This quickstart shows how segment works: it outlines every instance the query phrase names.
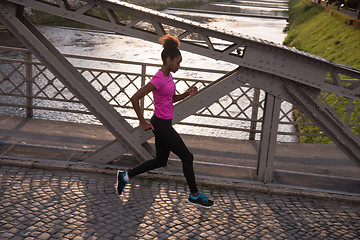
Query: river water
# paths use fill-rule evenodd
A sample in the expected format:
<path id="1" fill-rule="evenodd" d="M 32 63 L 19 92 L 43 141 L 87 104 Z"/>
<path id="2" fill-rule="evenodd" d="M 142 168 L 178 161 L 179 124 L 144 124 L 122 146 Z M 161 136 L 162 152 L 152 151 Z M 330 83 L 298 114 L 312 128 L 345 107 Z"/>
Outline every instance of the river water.
<path id="1" fill-rule="evenodd" d="M 64 54 L 70 54 L 83 55 L 150 63 L 161 64 L 160 54 L 162 47 L 161 45 L 125 36 L 110 33 L 91 31 L 78 30 L 66 28 L 43 26 L 38 26 L 39 30 L 46 36 L 48 40 Z M 278 3 L 278 8 L 259 6 L 258 1 L 253 1 L 248 0 L 246 4 L 239 1 L 216 3 L 206 5 L 201 8 L 218 12 L 216 13 L 203 12 L 205 13 L 188 11 L 166 10 L 164 12 L 199 21 L 219 29 L 232 29 L 232 31 L 278 43 L 282 43 L 286 35 L 283 31 L 287 24 L 286 19 L 277 19 L 252 17 L 237 15 L 233 15 L 234 13 L 249 14 L 264 14 L 268 16 L 272 14 L 276 16 L 287 14 L 284 3 L 283 2 L 272 2 L 276 5 Z M 235 68 L 235 65 L 215 60 L 188 52 L 182 51 L 183 59 L 182 66 L 215 68 L 222 70 L 231 70 Z M 189 133 L 200 132 L 204 135 L 245 139 L 248 139 L 248 133 L 240 132 L 231 132 L 224 130 L 195 129 L 179 125 L 175 127 L 180 133 Z M 69 120 L 77 122 L 94 123 L 94 118 L 90 116 L 83 116 L 78 119 L 70 119 L 72 115 L 57 114 L 54 116 L 43 116 L 44 112 L 41 112 L 39 117 L 46 118 L 54 118 L 58 120 Z M 296 141 L 296 137 L 279 135 L 277 140 L 285 142 L 291 142 Z M 293 131 L 292 127 L 288 125 L 280 125 L 278 130 L 289 132 Z M 284 112 L 288 112 L 292 108 L 291 104 L 286 103 L 281 105 Z M 86 66 L 89 67 L 100 68 L 105 67 L 109 68 L 108 63 L 103 63 L 99 62 L 97 66 Z M 228 124 L 248 128 L 247 124 L 239 122 Z M 219 14 L 219 12 L 232 12 L 232 15 L 223 14 Z M 186 73 L 180 71 L 175 75 L 178 76 Z M 193 121 L 199 121 L 194 118 Z M 155 73 L 156 69 L 152 71 Z"/>

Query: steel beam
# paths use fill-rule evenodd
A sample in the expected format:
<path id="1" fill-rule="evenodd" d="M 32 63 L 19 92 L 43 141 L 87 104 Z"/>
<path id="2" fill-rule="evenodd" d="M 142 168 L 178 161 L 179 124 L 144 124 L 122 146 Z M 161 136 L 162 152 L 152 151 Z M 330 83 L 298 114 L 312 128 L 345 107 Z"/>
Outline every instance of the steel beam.
<path id="1" fill-rule="evenodd" d="M 295 83 L 288 82 L 285 86 L 288 91 L 297 102 L 296 104 L 298 108 L 310 118 L 319 128 L 323 130 L 326 134 L 349 158 L 353 160 L 353 162 L 360 166 L 360 137 L 356 134 L 346 125 L 340 120 L 338 116 L 334 115 L 333 111 L 328 107 L 318 98 L 319 90 Z"/>
<path id="2" fill-rule="evenodd" d="M 345 125 L 332 109 L 328 108 L 318 97 L 320 93 L 320 89 L 318 89 L 301 84 L 265 73 L 257 72 L 251 69 L 239 69 L 242 73 L 239 77 L 239 81 L 250 84 L 251 86 L 260 88 L 269 93 L 279 98 L 287 101 L 293 104 L 297 107 L 319 127 L 354 163 L 358 165 L 360 164 L 360 137 L 352 131 L 349 127 Z"/>
<path id="3" fill-rule="evenodd" d="M 225 30 L 221 30 L 196 22 L 166 14 L 128 3 L 115 0 L 82 0 L 87 3 L 80 8 L 73 7 L 69 9 L 45 0 L 7 0 L 7 1 L 30 7 L 59 16 L 95 26 L 118 33 L 143 39 L 154 42 L 158 42 L 158 38 L 164 34 L 166 26 L 170 26 L 180 30 L 179 38 L 181 42 L 181 48 L 185 50 L 212 58 L 230 62 L 248 68 L 268 73 L 310 86 L 330 92 L 355 99 L 360 100 L 360 94 L 353 89 L 346 88 L 340 85 L 332 84 L 328 83 L 322 73 L 334 72 L 356 78 L 360 80 L 360 70 L 355 68 L 335 63 L 317 56 L 312 55 L 301 51 L 278 44 L 246 36 Z M 102 19 L 96 16 L 91 15 L 90 10 L 96 7 L 102 9 L 107 15 Z M 131 22 L 122 21 L 116 17 L 118 13 L 124 13 L 135 17 L 135 20 Z M 218 40 L 229 42 L 229 46 L 224 49 L 216 49 L 213 44 Z M 203 39 L 203 42 L 199 42 L 189 41 L 186 37 L 194 34 Z M 238 54 L 236 53 L 239 48 L 245 49 L 244 54 Z M 137 24 L 141 22 L 149 24 L 146 26 L 141 26 Z"/>
<path id="4" fill-rule="evenodd" d="M 121 143 L 122 147 L 134 154 L 138 160 L 143 160 L 153 157 L 129 132 L 132 128 L 127 122 L 93 87 L 71 64 L 27 19 L 22 15 L 23 6 L 5 2 L 0 4 L 0 18 L 2 22 L 18 39 L 22 41 L 45 66 L 72 92 L 103 124 L 112 134 L 116 137 L 117 141 Z"/>
<path id="5" fill-rule="evenodd" d="M 264 114 L 263 115 L 263 121 L 261 135 L 261 139 L 258 158 L 258 163 L 257 172 L 259 181 L 263 181 L 265 183 L 272 181 L 274 161 L 275 152 L 277 140 L 277 134 L 279 119 L 281 100 L 278 98 L 266 93 Z"/>

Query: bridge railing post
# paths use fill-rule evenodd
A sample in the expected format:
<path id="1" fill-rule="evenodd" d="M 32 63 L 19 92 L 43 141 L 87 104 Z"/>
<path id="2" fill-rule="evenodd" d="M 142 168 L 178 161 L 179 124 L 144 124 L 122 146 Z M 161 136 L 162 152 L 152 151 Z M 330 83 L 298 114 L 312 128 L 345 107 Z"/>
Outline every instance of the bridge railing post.
<path id="1" fill-rule="evenodd" d="M 249 140 L 255 140 L 256 134 L 257 122 L 257 118 L 260 105 L 260 89 L 258 88 L 254 88 L 254 92 L 252 106 L 251 122 L 250 127 L 250 131 Z"/>
<path id="2" fill-rule="evenodd" d="M 143 64 L 141 66 L 141 87 L 145 86 L 146 76 L 146 66 L 147 65 Z M 145 110 L 145 98 L 141 98 L 140 101 L 140 108 L 144 116 Z"/>
<path id="3" fill-rule="evenodd" d="M 25 68 L 26 74 L 25 72 L 26 80 L 26 116 L 31 118 L 32 116 L 33 118 L 33 87 L 32 68 L 32 59 L 33 57 L 31 52 L 30 51 L 26 51 L 25 54 L 25 58 L 26 62 L 25 64 Z"/>
<path id="4" fill-rule="evenodd" d="M 262 126 L 261 139 L 258 158 L 258 168 L 257 166 L 258 180 L 265 182 L 263 183 L 271 182 L 273 176 L 273 172 L 275 152 L 276 145 L 277 139 L 277 132 L 278 128 L 280 111 L 281 103 L 280 99 L 270 94 L 266 93 L 265 104 Z"/>

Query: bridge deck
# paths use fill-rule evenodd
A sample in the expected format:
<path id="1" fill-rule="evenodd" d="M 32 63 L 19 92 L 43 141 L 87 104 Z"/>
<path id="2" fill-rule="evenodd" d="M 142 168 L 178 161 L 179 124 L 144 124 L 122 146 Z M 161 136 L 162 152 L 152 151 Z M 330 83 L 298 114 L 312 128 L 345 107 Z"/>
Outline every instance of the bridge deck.
<path id="1" fill-rule="evenodd" d="M 103 126 L 34 119 L 12 116 L 0 115 L 0 156 L 14 156 L 31 159 L 47 159 L 64 161 L 82 161 L 86 155 L 112 141 L 114 137 Z M 360 173 L 358 167 L 341 151 L 334 145 L 310 144 L 278 143 L 276 150 L 273 183 L 302 187 L 308 187 L 318 189 L 324 189 L 328 191 L 337 191 L 360 194 Z M 184 140 L 194 154 L 196 173 L 200 175 L 215 177 L 227 177 L 250 181 L 257 180 L 256 172 L 259 141 L 250 141 L 209 137 L 183 135 Z M 112 163 L 122 167 L 132 167 L 138 163 L 129 156 L 124 156 L 120 161 Z M 172 155 L 167 170 L 173 172 L 181 172 L 181 163 Z"/>

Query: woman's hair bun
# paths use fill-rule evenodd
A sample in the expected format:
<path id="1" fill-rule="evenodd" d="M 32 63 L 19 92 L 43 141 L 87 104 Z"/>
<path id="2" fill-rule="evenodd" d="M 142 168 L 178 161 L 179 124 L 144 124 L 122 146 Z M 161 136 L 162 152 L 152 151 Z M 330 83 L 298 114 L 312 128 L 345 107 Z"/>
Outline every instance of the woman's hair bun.
<path id="1" fill-rule="evenodd" d="M 163 45 L 164 48 L 178 48 L 180 45 L 180 41 L 175 37 L 171 35 L 167 34 L 163 36 L 164 37 L 159 38 L 159 42 Z"/>

